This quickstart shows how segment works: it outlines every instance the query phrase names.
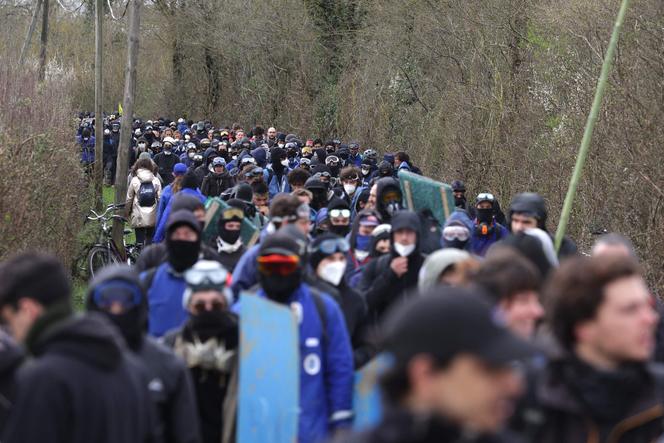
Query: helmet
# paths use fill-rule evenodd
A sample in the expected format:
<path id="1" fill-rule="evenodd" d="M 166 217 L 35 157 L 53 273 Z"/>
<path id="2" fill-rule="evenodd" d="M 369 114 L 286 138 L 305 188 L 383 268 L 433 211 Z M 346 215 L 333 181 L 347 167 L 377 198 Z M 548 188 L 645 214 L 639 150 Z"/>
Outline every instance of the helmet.
<path id="1" fill-rule="evenodd" d="M 378 153 L 373 149 L 368 149 L 364 151 L 363 155 L 364 157 L 372 160 L 376 160 L 378 156 Z"/>

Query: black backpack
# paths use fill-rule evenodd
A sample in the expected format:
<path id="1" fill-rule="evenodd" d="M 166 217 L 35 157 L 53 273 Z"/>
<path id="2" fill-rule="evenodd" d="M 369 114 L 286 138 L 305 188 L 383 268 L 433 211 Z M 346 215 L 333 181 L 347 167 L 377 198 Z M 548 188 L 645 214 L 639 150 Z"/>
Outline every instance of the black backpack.
<path id="1" fill-rule="evenodd" d="M 138 190 L 138 205 L 141 207 L 151 207 L 155 205 L 157 199 L 156 194 L 156 190 L 152 181 L 147 182 L 142 182 Z"/>

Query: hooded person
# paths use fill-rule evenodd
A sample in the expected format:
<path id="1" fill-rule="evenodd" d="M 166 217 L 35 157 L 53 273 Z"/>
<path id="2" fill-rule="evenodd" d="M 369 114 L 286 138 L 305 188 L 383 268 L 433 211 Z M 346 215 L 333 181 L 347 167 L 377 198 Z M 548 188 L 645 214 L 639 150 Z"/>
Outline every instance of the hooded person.
<path id="1" fill-rule="evenodd" d="M 0 435 L 9 416 L 14 399 L 15 383 L 15 373 L 23 361 L 24 357 L 24 352 L 10 336 L 0 329 Z"/>
<path id="2" fill-rule="evenodd" d="M 161 442 L 197 442 L 200 438 L 196 410 L 196 402 L 192 382 L 187 368 L 182 361 L 166 348 L 153 339 L 145 335 L 148 315 L 148 307 L 147 298 L 137 273 L 130 266 L 117 264 L 107 267 L 101 270 L 90 283 L 86 299 L 86 307 L 88 311 L 101 313 L 115 325 L 124 338 L 130 350 L 146 368 L 148 377 L 146 384 L 156 407 L 157 415 L 157 433 Z"/>
<path id="3" fill-rule="evenodd" d="M 551 236 L 546 225 L 548 215 L 545 202 L 542 196 L 536 193 L 530 192 L 525 192 L 515 196 L 511 202 L 508 212 L 507 227 L 513 233 L 521 232 L 528 228 L 538 228 L 546 232 Z M 565 236 L 558 252 L 558 257 L 562 259 L 577 254 L 577 246 L 571 238 Z"/>
<path id="4" fill-rule="evenodd" d="M 161 183 L 150 168 L 151 164 L 151 160 L 141 159 L 135 164 L 136 176 L 131 179 L 127 191 L 125 208 L 132 227 L 135 231 L 136 237 L 136 242 L 142 244 L 149 244 L 154 234 L 156 222 L 158 202 L 162 191 Z"/>
<path id="5" fill-rule="evenodd" d="M 201 185 L 205 177 L 211 170 L 211 164 L 213 159 L 219 155 L 215 149 L 211 147 L 205 149 L 203 156 L 203 163 L 195 168 L 194 172 L 197 180 L 196 188 L 200 188 Z"/>
<path id="6" fill-rule="evenodd" d="M 419 272 L 424 260 L 419 248 L 420 223 L 418 215 L 412 211 L 402 210 L 394 214 L 391 224 L 391 235 L 392 243 L 390 253 L 368 263 L 363 271 L 362 278 L 358 289 L 363 292 L 367 303 L 371 322 L 378 323 L 388 308 L 401 299 L 417 286 Z"/>
<path id="7" fill-rule="evenodd" d="M 290 188 L 287 177 L 290 170 L 288 166 L 288 160 L 285 149 L 277 147 L 272 149 L 270 159 L 270 163 L 265 170 L 265 181 L 268 186 L 270 200 L 278 193 L 286 193 L 290 192 Z"/>
<path id="8" fill-rule="evenodd" d="M 82 443 L 155 442 L 155 411 L 147 386 L 148 378 L 145 368 L 131 356 L 115 327 L 102 315 L 95 313 L 74 315 L 71 303 L 71 285 L 68 273 L 55 257 L 37 253 L 23 253 L 3 261 L 0 267 L 0 311 L 2 319 L 15 339 L 22 344 L 31 356 L 30 363 L 19 368 L 16 373 L 14 406 L 3 433 L 3 442 L 55 442 Z"/>
<path id="9" fill-rule="evenodd" d="M 186 364 L 193 380 L 196 397 L 199 423 L 201 429 L 202 443 L 232 443 L 236 441 L 236 419 L 238 399 L 238 362 L 239 324 L 237 315 L 231 311 L 232 295 L 228 287 L 231 275 L 218 262 L 201 260 L 185 272 L 186 289 L 180 303 L 189 315 L 182 327 L 168 333 L 164 338 L 164 343 L 172 349 Z"/>
<path id="10" fill-rule="evenodd" d="M 373 230 L 380 224 L 380 216 L 376 211 L 368 210 L 364 210 L 359 212 L 353 221 L 351 231 L 349 237 L 350 250 L 349 257 L 350 267 L 349 271 L 353 271 L 358 269 L 367 263 L 370 259 L 370 249 Z"/>
<path id="11" fill-rule="evenodd" d="M 235 178 L 231 176 L 226 168 L 226 163 L 223 157 L 215 157 L 212 161 L 211 165 L 213 170 L 208 173 L 203 180 L 201 186 L 201 193 L 208 197 L 218 197 L 225 191 L 235 185 Z"/>
<path id="12" fill-rule="evenodd" d="M 402 194 L 399 183 L 397 180 L 391 177 L 386 177 L 379 179 L 376 183 L 376 209 L 379 213 L 384 223 L 389 223 L 393 215 L 394 214 L 403 208 L 402 203 Z"/>
<path id="13" fill-rule="evenodd" d="M 261 243 L 257 259 L 259 288 L 256 295 L 287 306 L 297 306 L 299 317 L 299 349 L 304 350 L 300 355 L 300 393 L 298 429 L 298 442 L 305 443 L 323 441 L 333 433 L 350 426 L 352 421 L 353 353 L 343 314 L 338 304 L 328 294 L 312 290 L 310 285 L 303 281 L 306 265 L 303 260 L 306 252 L 306 244 L 281 230 L 264 238 Z"/>
<path id="14" fill-rule="evenodd" d="M 319 211 L 323 208 L 326 208 L 328 204 L 328 186 L 324 183 L 318 178 L 314 177 L 310 177 L 305 183 L 305 188 L 312 193 L 313 198 L 311 202 L 311 206 L 315 211 Z"/>
<path id="15" fill-rule="evenodd" d="M 426 258 L 420 271 L 418 278 L 418 289 L 422 292 L 427 291 L 432 288 L 441 284 L 445 274 L 450 271 L 459 263 L 466 260 L 471 259 L 471 255 L 466 251 L 453 248 L 445 248 L 434 252 Z"/>
<path id="16" fill-rule="evenodd" d="M 262 168 L 265 169 L 267 166 L 267 150 L 261 147 L 257 148 L 252 150 L 250 154 L 256 160 L 256 164 Z"/>
<path id="17" fill-rule="evenodd" d="M 376 171 L 375 173 L 375 177 L 380 178 L 390 177 L 394 177 L 395 173 L 394 168 L 392 163 L 386 161 L 382 161 L 378 166 Z"/>
<path id="18" fill-rule="evenodd" d="M 329 227 L 329 232 L 330 232 L 344 238 L 350 231 L 351 212 L 348 203 L 344 200 L 335 196 L 329 203 L 327 207 L 327 212 L 330 224 Z"/>
<path id="19" fill-rule="evenodd" d="M 193 172 L 189 171 L 182 178 L 180 182 L 181 190 L 174 194 L 175 196 L 182 195 L 188 195 L 197 198 L 201 203 L 205 203 L 207 199 L 198 189 L 197 178 Z M 173 198 L 166 207 L 156 228 L 153 238 L 153 242 L 159 242 L 163 241 L 168 218 L 172 211 L 172 205 L 174 198 Z"/>
<path id="20" fill-rule="evenodd" d="M 182 325 L 188 316 L 181 303 L 186 284 L 182 274 L 198 261 L 201 248 L 201 224 L 189 210 L 178 210 L 169 216 L 166 229 L 166 248 L 168 252 L 168 260 L 153 270 L 141 274 L 141 280 L 148 289 L 149 315 L 149 334 L 158 338 L 168 331 Z"/>
<path id="21" fill-rule="evenodd" d="M 324 233 L 313 240 L 308 248 L 308 260 L 315 277 L 309 280 L 315 288 L 331 296 L 339 305 L 343 314 L 353 348 L 354 366 L 356 371 L 369 361 L 375 354 L 373 347 L 367 342 L 367 307 L 360 293 L 349 286 L 344 277 L 347 265 L 347 256 L 350 246 L 346 240 L 332 233 Z"/>
<path id="22" fill-rule="evenodd" d="M 163 145 L 163 151 L 155 155 L 153 160 L 159 168 L 159 174 L 162 178 L 164 185 L 170 184 L 174 178 L 172 174 L 173 168 L 179 161 L 178 156 L 174 154 L 173 150 L 174 148 L 174 140 L 170 137 L 165 137 Z"/>
<path id="23" fill-rule="evenodd" d="M 446 221 L 442 233 L 442 248 L 453 248 L 463 250 L 470 250 L 470 238 L 474 228 L 473 223 L 466 211 L 457 209 L 450 216 Z"/>
<path id="24" fill-rule="evenodd" d="M 476 216 L 474 223 L 474 228 L 471 232 L 470 247 L 470 251 L 479 256 L 484 256 L 492 245 L 509 235 L 509 231 L 502 225 L 496 221 L 495 212 L 495 204 L 496 200 L 493 194 L 484 192 L 479 194 L 475 200 Z"/>
<path id="25" fill-rule="evenodd" d="M 220 261 L 224 268 L 232 273 L 237 263 L 246 250 L 246 248 L 242 241 L 241 234 L 242 223 L 245 217 L 245 203 L 238 199 L 231 199 L 227 202 L 228 207 L 222 210 L 217 224 L 218 234 L 214 240 L 214 245 L 220 257 Z"/>

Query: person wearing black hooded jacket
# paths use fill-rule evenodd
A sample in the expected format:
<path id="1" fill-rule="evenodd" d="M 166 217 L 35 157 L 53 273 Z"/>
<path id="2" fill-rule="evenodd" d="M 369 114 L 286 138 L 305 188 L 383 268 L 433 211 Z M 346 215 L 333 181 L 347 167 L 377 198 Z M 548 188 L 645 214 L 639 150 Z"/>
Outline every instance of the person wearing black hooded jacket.
<path id="1" fill-rule="evenodd" d="M 379 179 L 376 183 L 376 209 L 379 213 L 384 223 L 389 223 L 393 215 L 402 208 L 402 195 L 399 183 L 397 180 L 391 177 L 386 177 Z"/>
<path id="2" fill-rule="evenodd" d="M 238 199 L 230 199 L 227 203 L 229 207 L 221 211 L 221 215 L 218 221 L 218 235 L 212 239 L 211 247 L 216 250 L 219 256 L 219 261 L 228 272 L 232 273 L 236 265 L 242 256 L 247 250 L 242 241 L 241 234 L 241 229 L 245 214 L 245 203 Z"/>
<path id="3" fill-rule="evenodd" d="M 24 358 L 23 352 L 15 342 L 4 332 L 0 329 L 0 436 L 7 420 L 14 398 L 14 376 L 16 371 Z"/>
<path id="4" fill-rule="evenodd" d="M 113 265 L 105 268 L 91 281 L 86 300 L 87 311 L 103 313 L 118 329 L 130 350 L 146 368 L 149 376 L 147 386 L 157 409 L 157 433 L 161 443 L 198 443 L 200 439 L 193 386 L 188 369 L 181 360 L 168 349 L 153 339 L 145 335 L 147 323 L 147 299 L 144 289 L 141 285 L 138 274 L 126 265 Z"/>
<path id="5" fill-rule="evenodd" d="M 358 288 L 363 293 L 366 301 L 371 322 L 378 323 L 388 308 L 403 297 L 411 290 L 417 287 L 419 271 L 424 261 L 424 257 L 420 252 L 419 244 L 420 226 L 419 216 L 411 211 L 403 210 L 395 213 L 392 219 L 391 237 L 392 241 L 390 253 L 368 263 L 364 269 L 361 281 Z"/>
<path id="6" fill-rule="evenodd" d="M 537 228 L 549 233 L 546 224 L 548 215 L 545 202 L 542 196 L 536 193 L 530 192 L 525 192 L 515 196 L 510 204 L 508 215 L 508 222 L 507 227 L 513 233 L 520 232 L 530 227 Z M 557 255 L 562 258 L 576 255 L 578 250 L 574 241 L 565 235 Z"/>
<path id="7" fill-rule="evenodd" d="M 56 258 L 39 253 L 23 253 L 4 262 L 0 268 L 0 306 L 3 318 L 15 339 L 23 343 L 33 358 L 30 364 L 22 366 L 16 374 L 16 395 L 13 411 L 5 428 L 2 441 L 6 443 L 46 443 L 50 442 L 91 443 L 154 442 L 156 437 L 155 412 L 147 387 L 147 375 L 143 366 L 128 352 L 120 335 L 104 316 L 94 313 L 78 316 L 73 315 L 71 304 L 71 286 L 65 270 Z"/>

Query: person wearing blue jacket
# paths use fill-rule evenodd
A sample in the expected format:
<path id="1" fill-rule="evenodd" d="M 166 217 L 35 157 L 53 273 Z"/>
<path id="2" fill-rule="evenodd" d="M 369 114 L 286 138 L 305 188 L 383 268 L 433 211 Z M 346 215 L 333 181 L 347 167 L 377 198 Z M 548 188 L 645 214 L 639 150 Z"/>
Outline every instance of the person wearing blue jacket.
<path id="1" fill-rule="evenodd" d="M 90 128 L 85 128 L 81 131 L 81 135 L 77 137 L 77 141 L 81 148 L 81 162 L 86 168 L 93 164 L 95 160 L 95 136 L 91 134 Z"/>
<path id="2" fill-rule="evenodd" d="M 207 199 L 200 191 L 197 187 L 197 177 L 193 171 L 188 171 L 182 178 L 181 183 L 181 190 L 178 192 L 187 195 L 191 195 L 199 199 L 204 204 Z M 169 201 L 159 219 L 153 238 L 153 243 L 157 243 L 163 241 L 165 237 L 166 225 L 168 219 L 171 211 L 172 199 L 169 197 Z"/>
<path id="3" fill-rule="evenodd" d="M 475 204 L 476 212 L 476 217 L 474 221 L 474 227 L 470 241 L 470 252 L 482 257 L 486 254 L 490 246 L 499 241 L 509 236 L 509 231 L 503 226 L 495 220 L 495 197 L 489 193 L 481 193 L 477 196 Z"/>
<path id="4" fill-rule="evenodd" d="M 179 183 L 182 178 L 178 179 L 178 177 L 182 177 L 187 171 L 187 166 L 183 163 L 178 163 L 174 165 L 172 173 L 174 177 L 174 181 L 169 184 L 163 188 L 159 201 L 158 206 L 156 221 L 156 226 L 158 226 L 161 218 L 173 194 L 173 187 L 179 187 Z"/>
<path id="5" fill-rule="evenodd" d="M 270 235 L 262 242 L 257 260 L 260 286 L 257 295 L 292 307 L 299 319 L 300 360 L 300 410 L 298 436 L 298 443 L 314 443 L 326 440 L 339 430 L 350 427 L 353 418 L 352 399 L 354 374 L 352 348 L 343 315 L 337 303 L 328 295 L 312 288 L 303 281 L 305 265 L 302 261 L 304 245 L 299 244 L 292 236 L 280 231 Z"/>
<path id="6" fill-rule="evenodd" d="M 469 251 L 471 246 L 470 239 L 474 229 L 474 225 L 467 212 L 463 209 L 457 208 L 447 219 L 443 228 L 441 243 L 442 248 L 452 248 Z"/>
<path id="7" fill-rule="evenodd" d="M 287 193 L 292 192 L 287 178 L 288 174 L 291 170 L 288 166 L 289 162 L 284 149 L 276 147 L 277 148 L 272 148 L 271 157 L 271 162 L 264 171 L 264 177 L 269 190 L 269 195 L 270 201 L 277 193 Z"/>
<path id="8" fill-rule="evenodd" d="M 182 303 L 182 297 L 186 288 L 186 283 L 183 276 L 184 272 L 195 264 L 199 258 L 201 243 L 201 228 L 199 222 L 190 211 L 185 209 L 176 211 L 169 216 L 166 231 L 166 245 L 168 253 L 168 260 L 152 270 L 141 273 L 141 282 L 147 289 L 147 295 L 149 308 L 148 331 L 151 336 L 160 337 L 171 330 L 182 326 L 189 316 Z"/>

